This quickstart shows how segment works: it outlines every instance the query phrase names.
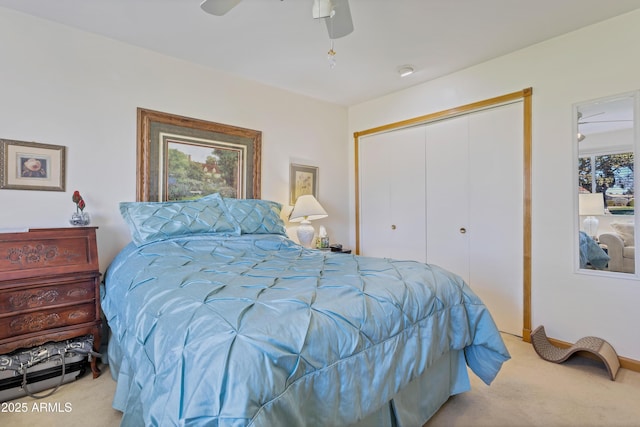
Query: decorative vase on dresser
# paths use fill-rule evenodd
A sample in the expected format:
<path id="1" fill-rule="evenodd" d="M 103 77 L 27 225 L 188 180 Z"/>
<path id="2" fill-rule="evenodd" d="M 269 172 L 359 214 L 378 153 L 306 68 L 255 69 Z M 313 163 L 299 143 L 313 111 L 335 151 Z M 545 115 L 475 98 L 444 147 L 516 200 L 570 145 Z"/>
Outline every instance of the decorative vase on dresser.
<path id="1" fill-rule="evenodd" d="M 13 233 L 0 233 L 0 354 L 5 354 L 18 349 L 35 347 L 51 341 L 61 341 L 89 334 L 93 335 L 94 351 L 99 352 L 101 337 L 101 315 L 99 297 L 99 287 L 100 277 L 96 239 L 96 227 L 75 227 L 67 228 L 31 229 L 27 232 Z M 91 368 L 94 379 L 100 375 L 95 357 L 91 357 Z"/>

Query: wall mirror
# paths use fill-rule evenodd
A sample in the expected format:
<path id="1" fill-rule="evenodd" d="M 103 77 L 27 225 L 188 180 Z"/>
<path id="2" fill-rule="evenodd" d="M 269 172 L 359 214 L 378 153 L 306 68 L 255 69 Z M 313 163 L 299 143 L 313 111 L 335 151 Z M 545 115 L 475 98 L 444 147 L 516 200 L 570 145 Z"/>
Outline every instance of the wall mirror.
<path id="1" fill-rule="evenodd" d="M 579 271 L 621 275 L 637 275 L 636 263 L 638 258 L 635 251 L 636 231 L 635 196 L 635 155 L 637 151 L 638 134 L 636 125 L 638 112 L 638 91 L 574 105 L 574 143 L 576 147 L 577 202 L 576 207 Z"/>

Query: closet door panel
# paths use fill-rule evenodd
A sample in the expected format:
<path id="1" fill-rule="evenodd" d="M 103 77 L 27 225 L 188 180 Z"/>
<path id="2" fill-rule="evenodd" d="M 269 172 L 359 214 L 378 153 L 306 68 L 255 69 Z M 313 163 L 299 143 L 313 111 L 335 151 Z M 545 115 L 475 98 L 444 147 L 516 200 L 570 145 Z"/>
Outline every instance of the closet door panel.
<path id="1" fill-rule="evenodd" d="M 391 204 L 390 200 L 391 184 L 388 171 L 389 167 L 388 160 L 392 152 L 392 139 L 389 133 L 362 138 L 359 143 L 360 205 L 360 255 L 376 257 L 390 257 L 390 248 L 389 244 L 391 237 L 390 221 L 391 217 Z"/>
<path id="2" fill-rule="evenodd" d="M 433 123 L 427 126 L 426 142 L 426 202 L 427 206 L 426 227 L 427 262 L 438 265 L 459 275 L 468 283 L 469 277 L 468 241 L 470 234 L 474 232 L 469 226 L 468 209 L 468 180 L 469 159 L 468 154 L 468 118 L 464 116 Z"/>
<path id="3" fill-rule="evenodd" d="M 469 196 L 470 212 L 470 283 L 472 288 L 489 308 L 499 329 L 504 332 L 521 335 L 523 328 L 522 318 L 523 306 L 523 152 L 523 104 L 519 102 L 471 114 L 469 118 L 470 186 Z"/>
<path id="4" fill-rule="evenodd" d="M 361 139 L 359 147 L 360 169 L 360 255 L 396 258 L 425 261 L 425 179 L 424 126 L 375 135 Z"/>
<path id="5" fill-rule="evenodd" d="M 393 154 L 390 158 L 393 173 L 389 177 L 392 183 L 390 196 L 391 210 L 391 224 L 393 248 L 392 257 L 398 259 L 406 259 L 426 262 L 426 249 L 425 238 L 426 234 L 425 211 L 425 126 L 402 129 L 394 139 L 393 148 Z"/>

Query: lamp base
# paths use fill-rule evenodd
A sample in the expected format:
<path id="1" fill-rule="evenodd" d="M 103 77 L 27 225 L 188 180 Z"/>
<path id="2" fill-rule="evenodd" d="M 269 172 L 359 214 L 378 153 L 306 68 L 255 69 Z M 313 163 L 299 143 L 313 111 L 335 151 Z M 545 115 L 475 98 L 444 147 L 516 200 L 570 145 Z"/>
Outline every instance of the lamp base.
<path id="1" fill-rule="evenodd" d="M 308 220 L 303 220 L 300 224 L 297 229 L 297 236 L 300 244 L 306 248 L 312 248 L 313 239 L 315 234 L 315 229 Z"/>
<path id="2" fill-rule="evenodd" d="M 583 225 L 585 233 L 586 233 L 591 237 L 595 239 L 596 239 L 597 235 L 597 231 L 599 223 L 599 221 L 596 217 L 592 216 L 587 216 L 584 220 Z"/>

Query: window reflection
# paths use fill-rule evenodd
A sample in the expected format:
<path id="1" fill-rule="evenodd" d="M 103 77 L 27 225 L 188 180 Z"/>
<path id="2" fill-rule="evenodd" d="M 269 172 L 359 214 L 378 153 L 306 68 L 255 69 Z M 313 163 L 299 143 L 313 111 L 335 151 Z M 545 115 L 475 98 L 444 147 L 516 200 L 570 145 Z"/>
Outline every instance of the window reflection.
<path id="1" fill-rule="evenodd" d="M 612 154 L 593 155 L 579 158 L 579 193 L 603 193 L 603 202 L 608 213 L 615 215 L 633 215 L 634 211 L 634 152 L 625 152 L 624 153 Z"/>

